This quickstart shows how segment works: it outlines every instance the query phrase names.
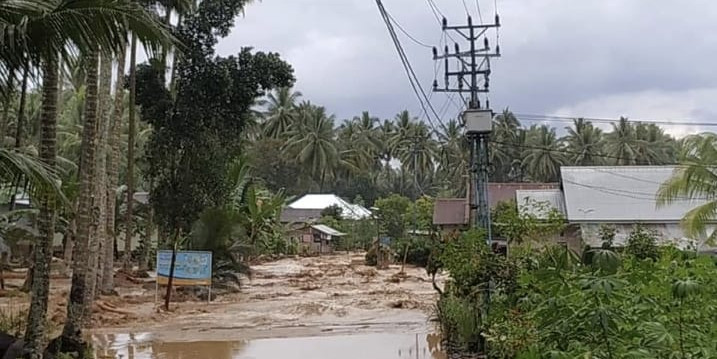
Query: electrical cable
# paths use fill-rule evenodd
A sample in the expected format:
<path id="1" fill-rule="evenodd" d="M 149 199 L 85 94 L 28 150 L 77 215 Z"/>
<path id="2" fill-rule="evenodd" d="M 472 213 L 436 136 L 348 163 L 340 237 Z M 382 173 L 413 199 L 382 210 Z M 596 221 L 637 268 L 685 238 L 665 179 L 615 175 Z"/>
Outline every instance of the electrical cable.
<path id="1" fill-rule="evenodd" d="M 435 3 L 434 0 L 427 0 L 428 4 L 437 20 L 440 26 L 443 26 L 443 20 L 441 20 L 446 18 L 445 16 L 438 7 Z M 455 43 L 457 43 L 457 42 L 451 35 L 447 33 L 448 38 Z"/>
<path id="2" fill-rule="evenodd" d="M 470 16 L 470 11 L 466 2 L 466 0 L 461 0 L 463 5 L 466 12 L 466 15 L 469 16 Z"/>
<path id="3" fill-rule="evenodd" d="M 475 0 L 476 7 L 480 22 L 482 25 L 483 21 L 482 14 L 479 2 L 479 0 Z"/>
<path id="4" fill-rule="evenodd" d="M 433 114 L 445 132 L 445 125 L 435 109 L 429 100 L 427 95 L 410 63 L 390 20 L 389 15 L 387 11 L 380 0 L 376 0 L 377 5 L 397 51 L 409 79 L 411 86 L 419 100 L 428 120 L 428 121 L 434 132 L 437 132 L 436 127 L 428 111 L 429 108 Z"/>
<path id="5" fill-rule="evenodd" d="M 559 122 L 568 123 L 573 121 L 576 119 L 582 119 L 596 123 L 603 123 L 610 124 L 619 123 L 620 120 L 601 118 L 597 118 L 577 116 L 569 117 L 571 116 L 546 115 L 524 114 L 514 114 L 516 118 L 534 122 Z M 713 122 L 702 122 L 684 121 L 661 120 L 639 119 L 629 119 L 628 117 L 627 121 L 632 123 L 681 126 L 696 126 L 713 127 L 717 126 L 717 123 Z"/>
<path id="6" fill-rule="evenodd" d="M 395 18 L 388 13 L 387 14 L 388 18 L 392 21 L 395 26 L 407 37 L 415 43 L 423 47 L 431 49 L 434 48 L 431 46 L 426 44 L 426 43 L 419 40 L 406 31 Z"/>

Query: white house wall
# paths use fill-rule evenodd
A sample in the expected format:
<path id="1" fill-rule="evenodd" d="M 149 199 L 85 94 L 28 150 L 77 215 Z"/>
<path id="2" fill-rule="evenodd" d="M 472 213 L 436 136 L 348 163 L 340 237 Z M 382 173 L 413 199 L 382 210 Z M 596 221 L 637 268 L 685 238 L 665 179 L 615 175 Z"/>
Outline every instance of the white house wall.
<path id="1" fill-rule="evenodd" d="M 673 245 L 681 249 L 688 249 L 693 250 L 698 249 L 702 250 L 714 248 L 704 243 L 704 240 L 698 240 L 692 239 L 685 235 L 684 231 L 678 223 L 670 223 L 668 224 L 643 224 L 643 227 L 656 233 L 659 245 Z M 581 236 L 584 244 L 593 247 L 598 247 L 602 245 L 602 240 L 599 233 L 601 227 L 605 223 L 586 223 L 580 225 Z M 625 246 L 628 238 L 634 229 L 634 224 L 609 224 L 617 230 L 613 244 L 616 246 Z M 707 231 L 715 231 L 714 227 Z"/>

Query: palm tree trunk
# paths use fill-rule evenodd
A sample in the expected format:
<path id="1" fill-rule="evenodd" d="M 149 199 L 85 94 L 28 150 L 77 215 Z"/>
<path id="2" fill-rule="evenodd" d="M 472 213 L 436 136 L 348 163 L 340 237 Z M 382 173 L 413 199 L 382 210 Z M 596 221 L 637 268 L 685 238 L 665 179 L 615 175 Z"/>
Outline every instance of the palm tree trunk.
<path id="1" fill-rule="evenodd" d="M 23 144 L 24 131 L 25 123 L 25 113 L 27 89 L 29 73 L 29 65 L 26 63 L 23 70 L 23 75 L 21 89 L 20 100 L 17 120 L 16 125 L 15 148 L 20 148 Z"/>
<path id="2" fill-rule="evenodd" d="M 127 195 L 125 225 L 125 239 L 123 265 L 123 270 L 130 271 L 132 266 L 131 259 L 131 246 L 134 232 L 133 223 L 133 197 L 135 189 L 134 169 L 135 165 L 135 151 L 136 123 L 136 113 L 135 109 L 136 95 L 136 61 L 137 37 L 133 33 L 131 44 L 130 56 L 129 101 L 129 123 L 128 146 L 127 183 Z"/>
<path id="3" fill-rule="evenodd" d="M 138 262 L 140 272 L 149 270 L 149 251 L 152 244 L 152 238 L 155 230 L 154 217 L 154 210 L 150 206 L 145 229 L 146 228 L 143 238 L 142 242 L 141 250 Z M 149 189 L 153 188 L 153 181 L 150 177 Z"/>
<path id="4" fill-rule="evenodd" d="M 5 139 L 7 136 L 9 115 L 10 111 L 11 104 L 14 96 L 13 90 L 14 86 L 14 69 L 8 69 L 8 75 L 6 84 L 7 92 L 4 97 L 3 102 L 3 106 L 4 106 L 2 119 L 0 123 L 0 146 L 4 147 Z"/>
<path id="5" fill-rule="evenodd" d="M 79 174 L 79 196 L 76 216 L 77 220 L 77 231 L 75 247 L 75 253 L 85 256 L 91 260 L 73 260 L 73 271 L 70 294 L 67 309 L 67 317 L 62 334 L 62 343 L 82 343 L 81 330 L 91 313 L 88 286 L 88 282 L 94 274 L 91 258 L 96 258 L 97 254 L 91 252 L 90 240 L 93 210 L 95 203 L 94 199 L 95 163 L 97 128 L 98 63 L 98 52 L 93 52 L 86 57 L 88 62 L 85 108 L 85 122 L 83 128 L 82 149 L 80 162 L 81 166 Z"/>
<path id="6" fill-rule="evenodd" d="M 40 236 L 35 247 L 35 263 L 33 270 L 32 294 L 25 337 L 26 347 L 30 353 L 30 358 L 41 358 L 43 344 L 46 332 L 45 327 L 49 293 L 50 264 L 52 257 L 52 248 L 55 230 L 55 202 L 53 197 L 43 195 L 39 204 L 40 213 L 38 219 L 38 225 Z M 40 158 L 50 169 L 55 169 L 56 163 L 56 139 L 58 88 L 58 62 L 56 57 L 48 56 L 43 65 L 43 77 Z"/>
<path id="7" fill-rule="evenodd" d="M 95 296 L 101 291 L 100 287 L 105 273 L 105 264 L 106 246 L 111 245 L 107 230 L 107 183 L 108 177 L 107 172 L 108 136 L 109 124 L 112 113 L 111 88 L 112 78 L 112 55 L 103 53 L 101 58 L 100 73 L 100 84 L 99 93 L 100 113 L 98 125 L 98 149 L 96 157 L 96 172 L 97 176 L 96 187 L 96 197 L 98 200 L 99 217 L 94 218 L 97 235 L 98 251 L 97 282 L 93 289 Z"/>
<path id="8" fill-rule="evenodd" d="M 109 153 L 107 157 L 107 175 L 108 177 L 106 211 L 107 215 L 107 221 L 106 225 L 108 233 L 104 259 L 105 264 L 101 290 L 103 294 L 111 294 L 114 290 L 114 242 L 116 239 L 115 224 L 116 220 L 116 194 L 119 178 L 119 167 L 120 145 L 121 126 L 123 111 L 125 61 L 126 53 L 123 49 L 118 55 L 117 74 L 118 74 L 115 85 L 114 112 L 110 124 L 109 135 Z"/>

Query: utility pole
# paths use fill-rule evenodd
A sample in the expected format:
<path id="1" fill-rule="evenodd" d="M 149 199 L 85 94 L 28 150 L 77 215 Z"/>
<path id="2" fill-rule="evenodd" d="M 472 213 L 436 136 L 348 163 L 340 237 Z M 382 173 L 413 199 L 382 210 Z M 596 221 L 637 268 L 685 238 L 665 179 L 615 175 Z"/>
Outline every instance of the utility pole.
<path id="1" fill-rule="evenodd" d="M 489 93 L 489 77 L 491 73 L 491 58 L 500 57 L 500 45 L 496 45 L 494 50 L 490 45 L 487 35 L 488 30 L 500 28 L 500 19 L 496 13 L 494 24 L 474 24 L 471 16 L 467 17 L 467 25 L 449 25 L 447 19 L 443 17 L 442 24 L 442 30 L 456 32 L 468 42 L 469 50 L 462 51 L 459 44 L 455 43 L 453 52 L 449 52 L 449 46 L 445 46 L 443 54 L 439 54 L 438 49 L 433 47 L 433 60 L 443 60 L 445 69 L 444 78 L 444 86 L 440 88 L 437 79 L 433 84 L 433 91 L 463 94 L 467 92 L 470 96 L 468 107 L 462 114 L 463 123 L 466 128 L 466 135 L 471 141 L 471 167 L 473 180 L 471 182 L 472 191 L 471 208 L 474 228 L 481 228 L 485 231 L 488 245 L 491 245 L 490 211 L 488 199 L 488 177 L 489 155 L 488 142 L 492 128 L 492 121 L 493 115 L 487 96 L 482 106 L 479 95 Z M 455 60 L 457 69 L 451 69 L 451 60 Z M 455 84 L 450 81 L 455 78 Z"/>
<path id="2" fill-rule="evenodd" d="M 472 182 L 471 211 L 473 215 L 473 227 L 484 230 L 488 247 L 492 251 L 492 239 L 490 213 L 488 197 L 488 180 L 489 152 L 488 143 L 492 129 L 493 114 L 488 99 L 491 58 L 501 57 L 498 43 L 493 50 L 486 34 L 491 29 L 496 29 L 500 27 L 500 19 L 496 12 L 494 24 L 474 24 L 472 18 L 468 16 L 466 25 L 449 26 L 447 19 L 443 17 L 442 24 L 443 31 L 453 31 L 469 42 L 469 51 L 461 51 L 460 44 L 454 43 L 454 53 L 449 52 L 449 47 L 445 46 L 443 54 L 439 54 L 437 48 L 433 47 L 433 59 L 444 61 L 445 75 L 444 86 L 440 89 L 437 80 L 433 82 L 433 91 L 438 92 L 451 92 L 461 94 L 470 93 L 470 101 L 467 108 L 462 114 L 463 125 L 466 129 L 466 136 L 471 142 L 471 162 Z M 484 308 L 481 317 L 486 318 L 489 311 L 492 286 L 492 280 L 489 280 L 484 296 Z M 480 358 L 487 358 L 487 349 L 485 339 L 481 336 L 479 344 Z M 450 60 L 455 60 L 457 68 L 451 69 Z M 479 94 L 486 94 L 482 107 Z M 455 79 L 456 83 L 452 84 L 450 79 Z"/>

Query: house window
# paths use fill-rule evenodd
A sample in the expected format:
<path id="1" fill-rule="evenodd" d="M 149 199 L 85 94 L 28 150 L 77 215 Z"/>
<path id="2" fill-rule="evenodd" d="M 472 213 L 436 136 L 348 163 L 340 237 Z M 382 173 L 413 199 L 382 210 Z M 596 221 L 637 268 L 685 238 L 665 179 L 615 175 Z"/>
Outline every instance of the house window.
<path id="1" fill-rule="evenodd" d="M 321 235 L 317 233 L 316 233 L 313 235 L 314 243 L 321 243 Z"/>

